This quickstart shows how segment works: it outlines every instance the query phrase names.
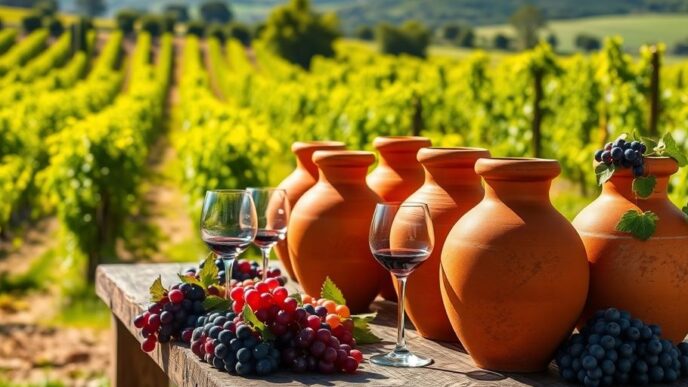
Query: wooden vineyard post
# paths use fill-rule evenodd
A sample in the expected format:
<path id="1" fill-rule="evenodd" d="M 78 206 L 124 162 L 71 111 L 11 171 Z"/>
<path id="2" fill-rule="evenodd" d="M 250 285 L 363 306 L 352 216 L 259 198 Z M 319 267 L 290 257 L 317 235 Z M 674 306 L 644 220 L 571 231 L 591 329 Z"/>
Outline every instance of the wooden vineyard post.
<path id="1" fill-rule="evenodd" d="M 412 136 L 420 136 L 422 130 L 424 125 L 423 118 L 423 108 L 421 99 L 418 95 L 414 93 L 413 102 L 413 106 L 412 129 Z"/>
<path id="2" fill-rule="evenodd" d="M 652 57 L 651 58 L 651 63 L 652 69 L 650 87 L 650 103 L 649 126 L 648 124 L 649 134 L 653 137 L 658 137 L 658 126 L 660 110 L 660 94 L 659 96 L 660 70 L 661 64 L 660 59 L 660 55 L 655 45 L 650 47 Z"/>
<path id="3" fill-rule="evenodd" d="M 543 81 L 544 71 L 540 69 L 536 69 L 533 74 L 534 84 L 533 118 L 532 125 L 532 138 L 533 156 L 537 158 L 541 157 L 541 134 L 542 112 L 541 104 L 543 97 Z"/>

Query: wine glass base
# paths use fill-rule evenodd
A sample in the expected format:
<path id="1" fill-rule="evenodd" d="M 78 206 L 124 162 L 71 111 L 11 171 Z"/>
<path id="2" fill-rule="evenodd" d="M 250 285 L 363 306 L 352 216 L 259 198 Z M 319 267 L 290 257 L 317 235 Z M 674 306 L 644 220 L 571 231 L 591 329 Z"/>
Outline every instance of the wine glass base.
<path id="1" fill-rule="evenodd" d="M 383 355 L 376 355 L 371 357 L 370 361 L 375 364 L 384 366 L 401 367 L 409 368 L 426 366 L 432 363 L 433 359 L 418 356 L 408 351 L 393 351 Z"/>

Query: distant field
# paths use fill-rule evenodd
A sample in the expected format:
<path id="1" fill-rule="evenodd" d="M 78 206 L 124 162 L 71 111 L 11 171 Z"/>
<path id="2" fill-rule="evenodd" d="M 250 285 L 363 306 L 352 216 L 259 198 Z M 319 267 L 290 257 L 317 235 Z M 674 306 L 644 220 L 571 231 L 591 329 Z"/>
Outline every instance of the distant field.
<path id="1" fill-rule="evenodd" d="M 556 34 L 559 41 L 558 49 L 565 52 L 575 50 L 574 42 L 577 34 L 582 33 L 587 33 L 601 38 L 606 36 L 619 35 L 624 38 L 625 45 L 630 50 L 635 50 L 645 43 L 662 41 L 670 48 L 678 41 L 688 38 L 688 14 L 669 15 L 665 14 L 645 14 L 643 15 L 628 15 L 593 17 L 567 20 L 553 21 L 549 23 L 548 29 Z M 508 25 L 477 27 L 478 36 L 490 38 L 499 32 L 513 34 L 513 29 Z"/>
<path id="2" fill-rule="evenodd" d="M 31 12 L 31 9 L 20 8 L 12 7 L 0 6 L 0 19 L 7 25 L 15 26 L 20 24 L 23 17 L 27 14 Z M 95 18 L 95 23 L 98 27 L 105 28 L 111 28 L 115 25 L 112 19 Z M 61 13 L 59 15 L 60 20 L 64 23 L 68 23 L 74 21 L 77 15 Z"/>

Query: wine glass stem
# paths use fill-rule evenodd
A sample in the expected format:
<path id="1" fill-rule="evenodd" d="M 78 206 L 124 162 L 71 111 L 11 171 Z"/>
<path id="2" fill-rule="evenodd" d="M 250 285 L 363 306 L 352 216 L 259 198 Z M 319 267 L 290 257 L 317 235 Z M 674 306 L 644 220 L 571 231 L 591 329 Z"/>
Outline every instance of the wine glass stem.
<path id="1" fill-rule="evenodd" d="M 396 280 L 398 281 L 400 292 L 399 291 L 398 304 L 397 329 L 397 340 L 394 352 L 406 352 L 405 329 L 405 309 L 404 305 L 406 286 L 407 276 L 396 276 Z"/>
<path id="2" fill-rule="evenodd" d="M 231 284 L 233 265 L 237 255 L 226 255 L 221 257 L 223 261 L 225 270 L 225 296 L 228 300 L 231 288 Z"/>
<path id="3" fill-rule="evenodd" d="M 269 260 L 271 249 L 271 247 L 262 247 L 264 248 L 260 248 L 262 256 L 262 280 L 266 280 L 267 278 L 267 273 L 269 265 Z"/>

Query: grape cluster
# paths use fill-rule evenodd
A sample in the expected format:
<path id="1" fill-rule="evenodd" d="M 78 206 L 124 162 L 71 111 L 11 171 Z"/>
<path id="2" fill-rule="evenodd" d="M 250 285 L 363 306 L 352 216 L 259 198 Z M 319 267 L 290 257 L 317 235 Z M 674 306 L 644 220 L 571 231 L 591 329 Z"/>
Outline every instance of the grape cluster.
<path id="1" fill-rule="evenodd" d="M 661 328 L 656 325 L 649 325 L 625 312 L 612 308 L 597 312 L 578 333 L 571 336 L 558 351 L 555 359 L 562 378 L 567 381 L 580 383 L 590 387 L 629 384 L 645 385 L 649 383 L 670 383 L 688 375 L 688 343 L 682 343 L 677 347 L 667 340 L 661 338 Z"/>
<path id="2" fill-rule="evenodd" d="M 262 278 L 262 268 L 258 262 L 240 259 L 235 262 L 232 272 L 232 280 L 240 282 Z M 282 276 L 281 270 L 276 267 L 269 267 L 267 275 L 268 278 L 277 278 L 283 286 L 287 281 L 287 276 Z M 214 262 L 218 270 L 218 275 L 217 280 L 219 284 L 225 284 L 225 269 L 223 259 L 216 259 Z M 202 260 L 199 264 L 198 269 L 194 268 L 189 268 L 186 273 L 196 275 L 198 271 L 204 267 L 206 261 Z"/>
<path id="3" fill-rule="evenodd" d="M 319 300 L 312 304 L 314 300 L 308 296 L 303 297 L 303 306 L 299 307 L 297 300 L 289 296 L 287 290 L 274 278 L 269 278 L 265 281 L 258 281 L 253 285 L 233 287 L 229 294 L 233 304 L 233 310 L 238 314 L 247 304 L 255 315 L 275 337 L 275 346 L 280 351 L 283 364 L 288 368 L 296 372 L 317 371 L 323 373 L 333 373 L 339 371 L 354 373 L 363 358 L 361 352 L 354 349 L 353 326 L 349 310 L 345 305 L 340 305 L 328 300 Z"/>
<path id="4" fill-rule="evenodd" d="M 609 165 L 613 165 L 617 167 L 631 168 L 635 177 L 643 176 L 645 172 L 644 161 L 644 155 L 647 149 L 645 145 L 638 141 L 627 142 L 620 138 L 613 142 L 607 143 L 603 149 L 597 150 L 594 156 L 596 161 Z"/>
<path id="5" fill-rule="evenodd" d="M 261 375 L 267 375 L 279 369 L 281 355 L 271 342 L 263 340 L 260 335 L 249 326 L 244 323 L 239 315 L 233 312 L 216 313 L 198 318 L 198 327 L 193 331 L 191 343 L 192 352 L 218 370 L 223 370 L 230 373 L 244 376 L 256 374 Z"/>
<path id="6" fill-rule="evenodd" d="M 157 342 L 165 343 L 175 339 L 186 343 L 190 342 L 193 328 L 196 324 L 199 317 L 205 313 L 203 302 L 206 297 L 205 289 L 197 285 L 185 283 L 175 285 L 157 302 L 150 306 L 148 310 L 134 318 L 135 327 L 141 329 L 141 334 L 144 338 L 141 347 L 143 351 L 150 352 L 154 350 Z"/>

